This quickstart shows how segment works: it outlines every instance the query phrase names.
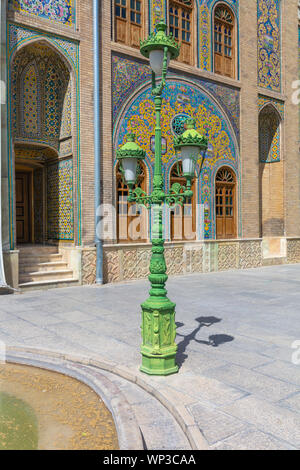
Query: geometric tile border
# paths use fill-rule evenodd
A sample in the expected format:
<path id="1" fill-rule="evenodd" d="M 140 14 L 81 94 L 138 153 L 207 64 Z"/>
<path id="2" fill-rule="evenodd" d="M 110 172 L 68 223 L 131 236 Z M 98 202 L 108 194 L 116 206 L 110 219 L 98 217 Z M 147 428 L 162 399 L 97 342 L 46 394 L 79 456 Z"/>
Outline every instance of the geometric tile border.
<path id="1" fill-rule="evenodd" d="M 165 256 L 168 275 L 173 276 L 195 273 L 215 272 L 236 269 L 247 269 L 260 267 L 263 265 L 262 250 L 262 242 L 259 240 L 237 240 L 228 242 L 219 242 L 215 241 L 190 244 L 177 243 L 176 245 L 170 243 L 166 243 L 165 248 Z M 146 244 L 142 246 L 137 245 L 129 247 L 114 245 L 104 246 L 104 282 L 117 282 L 140 279 L 145 279 L 149 274 L 149 265 L 151 254 L 151 244 Z M 295 240 L 293 243 L 288 241 L 288 250 L 290 262 L 300 262 L 300 240 Z"/>

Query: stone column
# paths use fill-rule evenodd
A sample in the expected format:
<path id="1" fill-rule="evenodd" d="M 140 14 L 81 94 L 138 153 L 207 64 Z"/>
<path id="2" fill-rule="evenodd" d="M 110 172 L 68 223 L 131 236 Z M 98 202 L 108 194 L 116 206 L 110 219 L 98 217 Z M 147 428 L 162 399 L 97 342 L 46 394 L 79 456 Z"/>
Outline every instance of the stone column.
<path id="1" fill-rule="evenodd" d="M 10 250 L 9 234 L 8 189 L 8 172 L 7 149 L 7 93 L 6 95 L 7 83 L 6 52 L 6 2 L 0 2 L 0 108 L 0 130 L 1 134 L 0 145 L 0 179 L 1 183 L 0 204 L 1 209 L 0 216 L 0 286 L 6 286 L 6 278 L 8 284 L 17 288 L 18 282 L 18 254 Z M 5 268 L 5 275 L 4 273 L 3 264 Z"/>

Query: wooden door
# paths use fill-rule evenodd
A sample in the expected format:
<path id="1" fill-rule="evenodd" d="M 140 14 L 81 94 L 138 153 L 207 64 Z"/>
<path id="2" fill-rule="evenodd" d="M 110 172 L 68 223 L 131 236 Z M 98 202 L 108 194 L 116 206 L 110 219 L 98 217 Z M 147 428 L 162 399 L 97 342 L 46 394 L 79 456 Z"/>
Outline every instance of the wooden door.
<path id="1" fill-rule="evenodd" d="M 216 180 L 216 233 L 217 239 L 231 239 L 236 237 L 236 195 L 235 178 L 230 169 L 223 169 L 218 172 Z"/>
<path id="2" fill-rule="evenodd" d="M 17 243 L 30 243 L 30 206 L 29 202 L 30 186 L 30 173 L 21 173 L 17 172 L 15 180 L 16 190 L 16 217 L 17 239 Z"/>

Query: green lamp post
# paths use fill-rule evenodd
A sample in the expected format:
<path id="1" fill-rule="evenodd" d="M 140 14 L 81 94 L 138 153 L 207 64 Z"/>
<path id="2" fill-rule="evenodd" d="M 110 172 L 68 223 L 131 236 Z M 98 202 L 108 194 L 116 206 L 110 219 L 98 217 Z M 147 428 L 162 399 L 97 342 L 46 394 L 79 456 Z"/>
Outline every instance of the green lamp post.
<path id="1" fill-rule="evenodd" d="M 175 182 L 168 194 L 164 191 L 162 171 L 161 146 L 161 119 L 162 93 L 166 83 L 167 68 L 170 59 L 176 59 L 179 54 L 179 48 L 174 38 L 166 35 L 166 25 L 161 21 L 156 26 L 157 32 L 151 34 L 149 38 L 141 43 L 140 49 L 142 54 L 149 59 L 152 70 L 152 93 L 154 97 L 156 116 L 155 141 L 155 164 L 152 194 L 148 195 L 139 187 L 134 188 L 136 177 L 135 173 L 138 158 L 145 158 L 145 154 L 134 141 L 133 137 L 129 135 L 127 143 L 117 151 L 117 158 L 121 161 L 125 179 L 129 188 L 128 202 L 133 202 L 152 209 L 153 219 L 151 236 L 152 246 L 152 252 L 149 278 L 151 285 L 149 298 L 142 304 L 142 344 L 141 348 L 142 360 L 141 371 L 150 375 L 169 375 L 177 372 L 176 356 L 177 346 L 175 342 L 176 333 L 175 314 L 175 304 L 168 299 L 165 285 L 168 278 L 166 273 L 167 269 L 164 254 L 163 223 L 162 216 L 164 203 L 172 207 L 178 204 L 182 205 L 193 196 L 191 186 L 197 164 L 200 162 L 200 173 L 208 143 L 207 139 L 199 134 L 195 128 L 195 120 L 191 119 L 187 120 L 187 130 L 180 136 L 174 139 L 174 144 L 178 158 L 182 159 L 183 174 L 187 182 L 186 187 Z"/>

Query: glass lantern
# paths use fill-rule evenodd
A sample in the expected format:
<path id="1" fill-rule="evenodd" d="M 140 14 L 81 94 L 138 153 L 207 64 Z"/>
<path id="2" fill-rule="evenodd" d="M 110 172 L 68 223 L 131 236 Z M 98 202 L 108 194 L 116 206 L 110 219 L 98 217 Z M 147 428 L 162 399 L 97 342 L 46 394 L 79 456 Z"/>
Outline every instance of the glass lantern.
<path id="1" fill-rule="evenodd" d="M 164 61 L 166 58 L 166 68 L 168 68 L 169 63 L 171 59 L 176 59 L 179 55 L 179 47 L 176 41 L 172 35 L 166 35 L 166 31 L 167 27 L 163 20 L 156 24 L 156 33 L 152 33 L 146 41 L 141 41 L 140 51 L 142 55 L 150 60 L 150 65 L 152 70 L 155 75 L 159 77 L 163 75 L 163 69 Z"/>
<path id="2" fill-rule="evenodd" d="M 129 187 L 133 187 L 135 185 L 137 177 L 137 167 L 138 161 L 141 161 L 145 159 L 146 153 L 143 149 L 141 149 L 135 141 L 136 137 L 134 133 L 130 133 L 126 135 L 127 140 L 126 143 L 118 149 L 116 153 L 116 157 L 119 162 L 121 172 L 124 177 L 126 183 Z"/>
<path id="3" fill-rule="evenodd" d="M 197 164 L 199 164 L 199 171 L 197 175 L 199 178 L 203 164 L 208 145 L 208 139 L 200 134 L 195 128 L 195 119 L 190 118 L 186 120 L 186 131 L 182 134 L 178 136 L 174 139 L 174 147 L 182 162 L 183 176 L 190 182 L 194 177 Z"/>

